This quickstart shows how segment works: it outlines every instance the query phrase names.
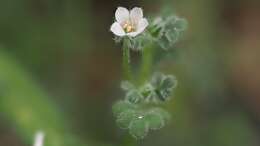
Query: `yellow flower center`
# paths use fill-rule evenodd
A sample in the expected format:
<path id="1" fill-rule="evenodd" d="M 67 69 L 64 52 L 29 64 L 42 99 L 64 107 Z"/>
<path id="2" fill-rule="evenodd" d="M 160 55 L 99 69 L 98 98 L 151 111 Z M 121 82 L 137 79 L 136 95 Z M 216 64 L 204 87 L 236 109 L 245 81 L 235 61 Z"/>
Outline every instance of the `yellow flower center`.
<path id="1" fill-rule="evenodd" d="M 128 33 L 133 32 L 135 31 L 135 27 L 133 26 L 134 25 L 128 22 L 127 22 L 123 25 L 123 29 Z"/>

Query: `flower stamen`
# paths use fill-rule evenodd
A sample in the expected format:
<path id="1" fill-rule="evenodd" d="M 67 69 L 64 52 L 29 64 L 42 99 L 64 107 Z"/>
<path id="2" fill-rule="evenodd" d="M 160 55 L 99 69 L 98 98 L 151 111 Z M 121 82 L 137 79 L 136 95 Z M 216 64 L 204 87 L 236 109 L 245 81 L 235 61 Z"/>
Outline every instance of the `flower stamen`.
<path id="1" fill-rule="evenodd" d="M 123 29 L 128 33 L 136 31 L 135 30 L 135 28 L 131 23 L 127 22 L 123 25 Z"/>

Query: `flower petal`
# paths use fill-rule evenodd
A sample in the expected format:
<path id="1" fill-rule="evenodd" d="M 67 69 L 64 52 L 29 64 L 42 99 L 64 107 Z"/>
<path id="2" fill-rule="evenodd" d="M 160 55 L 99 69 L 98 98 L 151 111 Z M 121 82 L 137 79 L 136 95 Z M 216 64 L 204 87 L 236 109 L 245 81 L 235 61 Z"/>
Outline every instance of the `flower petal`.
<path id="1" fill-rule="evenodd" d="M 131 33 L 127 33 L 126 35 L 131 37 L 135 37 L 142 32 L 129 32 Z"/>
<path id="2" fill-rule="evenodd" d="M 115 17 L 117 22 L 122 23 L 128 20 L 129 18 L 129 10 L 123 7 L 118 7 L 115 13 Z"/>
<path id="3" fill-rule="evenodd" d="M 146 18 L 144 18 L 140 20 L 137 26 L 137 31 L 129 33 L 126 34 L 129 36 L 134 37 L 143 32 L 145 29 L 149 24 Z"/>
<path id="4" fill-rule="evenodd" d="M 137 28 L 137 32 L 143 32 L 145 29 L 149 24 L 147 19 L 146 18 L 142 18 L 138 23 Z"/>
<path id="5" fill-rule="evenodd" d="M 143 17 L 143 10 L 140 8 L 137 7 L 133 8 L 130 12 L 130 18 L 133 23 L 138 24 L 138 23 Z"/>
<path id="6" fill-rule="evenodd" d="M 110 31 L 112 31 L 115 35 L 120 36 L 125 36 L 126 34 L 122 27 L 121 26 L 118 22 L 114 22 L 116 23 L 113 23 L 110 29 Z"/>
<path id="7" fill-rule="evenodd" d="M 149 24 L 146 18 L 144 18 L 140 20 L 137 26 L 137 31 L 129 33 L 126 34 L 129 36 L 134 37 L 143 32 L 145 29 Z"/>

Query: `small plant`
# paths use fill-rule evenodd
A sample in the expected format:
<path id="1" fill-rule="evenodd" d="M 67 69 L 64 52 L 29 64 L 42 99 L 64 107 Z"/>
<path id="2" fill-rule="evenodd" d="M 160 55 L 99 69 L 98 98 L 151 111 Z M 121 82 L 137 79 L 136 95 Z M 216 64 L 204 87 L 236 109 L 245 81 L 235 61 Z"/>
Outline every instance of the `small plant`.
<path id="1" fill-rule="evenodd" d="M 123 63 L 124 79 L 121 83 L 121 87 L 125 94 L 124 98 L 116 102 L 113 107 L 113 112 L 116 118 L 116 121 L 119 127 L 123 129 L 128 129 L 130 134 L 137 139 L 142 139 L 147 135 L 149 130 L 157 130 L 163 127 L 169 121 L 171 116 L 169 112 L 162 107 L 163 104 L 171 99 L 173 92 L 177 85 L 177 81 L 175 76 L 157 72 L 153 73 L 155 61 L 155 55 L 159 52 L 167 53 L 166 51 L 173 47 L 187 26 L 186 20 L 173 15 L 157 17 L 148 21 L 143 15 L 143 10 L 136 7 L 129 11 L 127 8 L 119 7 L 115 13 L 115 18 L 116 20 L 112 25 L 110 29 L 115 35 L 115 43 L 122 43 L 123 59 Z M 131 68 L 131 51 L 140 52 L 142 60 L 138 73 L 134 74 Z M 160 48 L 162 49 L 155 49 Z"/>

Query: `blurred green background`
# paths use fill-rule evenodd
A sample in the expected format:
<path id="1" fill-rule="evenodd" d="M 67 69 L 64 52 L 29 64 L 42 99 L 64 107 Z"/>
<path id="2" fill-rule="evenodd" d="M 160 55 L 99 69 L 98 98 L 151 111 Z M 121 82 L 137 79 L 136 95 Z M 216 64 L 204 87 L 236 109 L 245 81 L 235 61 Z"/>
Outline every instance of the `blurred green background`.
<path id="1" fill-rule="evenodd" d="M 113 21 L 115 9 L 119 6 L 131 8 L 137 6 L 142 7 L 146 16 L 159 14 L 165 6 L 174 10 L 176 14 L 187 19 L 189 23 L 189 27 L 183 38 L 159 65 L 161 71 L 174 74 L 180 82 L 173 100 L 166 106 L 173 116 L 171 123 L 161 130 L 149 133 L 148 137 L 143 140 L 137 142 L 137 145 L 150 146 L 260 146 L 260 140 L 260 41 L 260 2 L 256 0 L 173 0 L 74 0 L 0 0 L 0 145 L 11 146 L 23 146 L 32 145 L 34 133 L 38 130 L 46 131 L 46 146 L 69 146 L 82 145 L 99 146 L 103 145 L 124 146 L 130 145 L 124 138 L 127 132 L 119 129 L 116 125 L 111 110 L 112 103 L 124 96 L 119 87 L 121 76 L 121 53 L 120 45 L 115 45 L 112 33 L 108 31 Z M 137 52 L 135 58 L 139 57 Z"/>

